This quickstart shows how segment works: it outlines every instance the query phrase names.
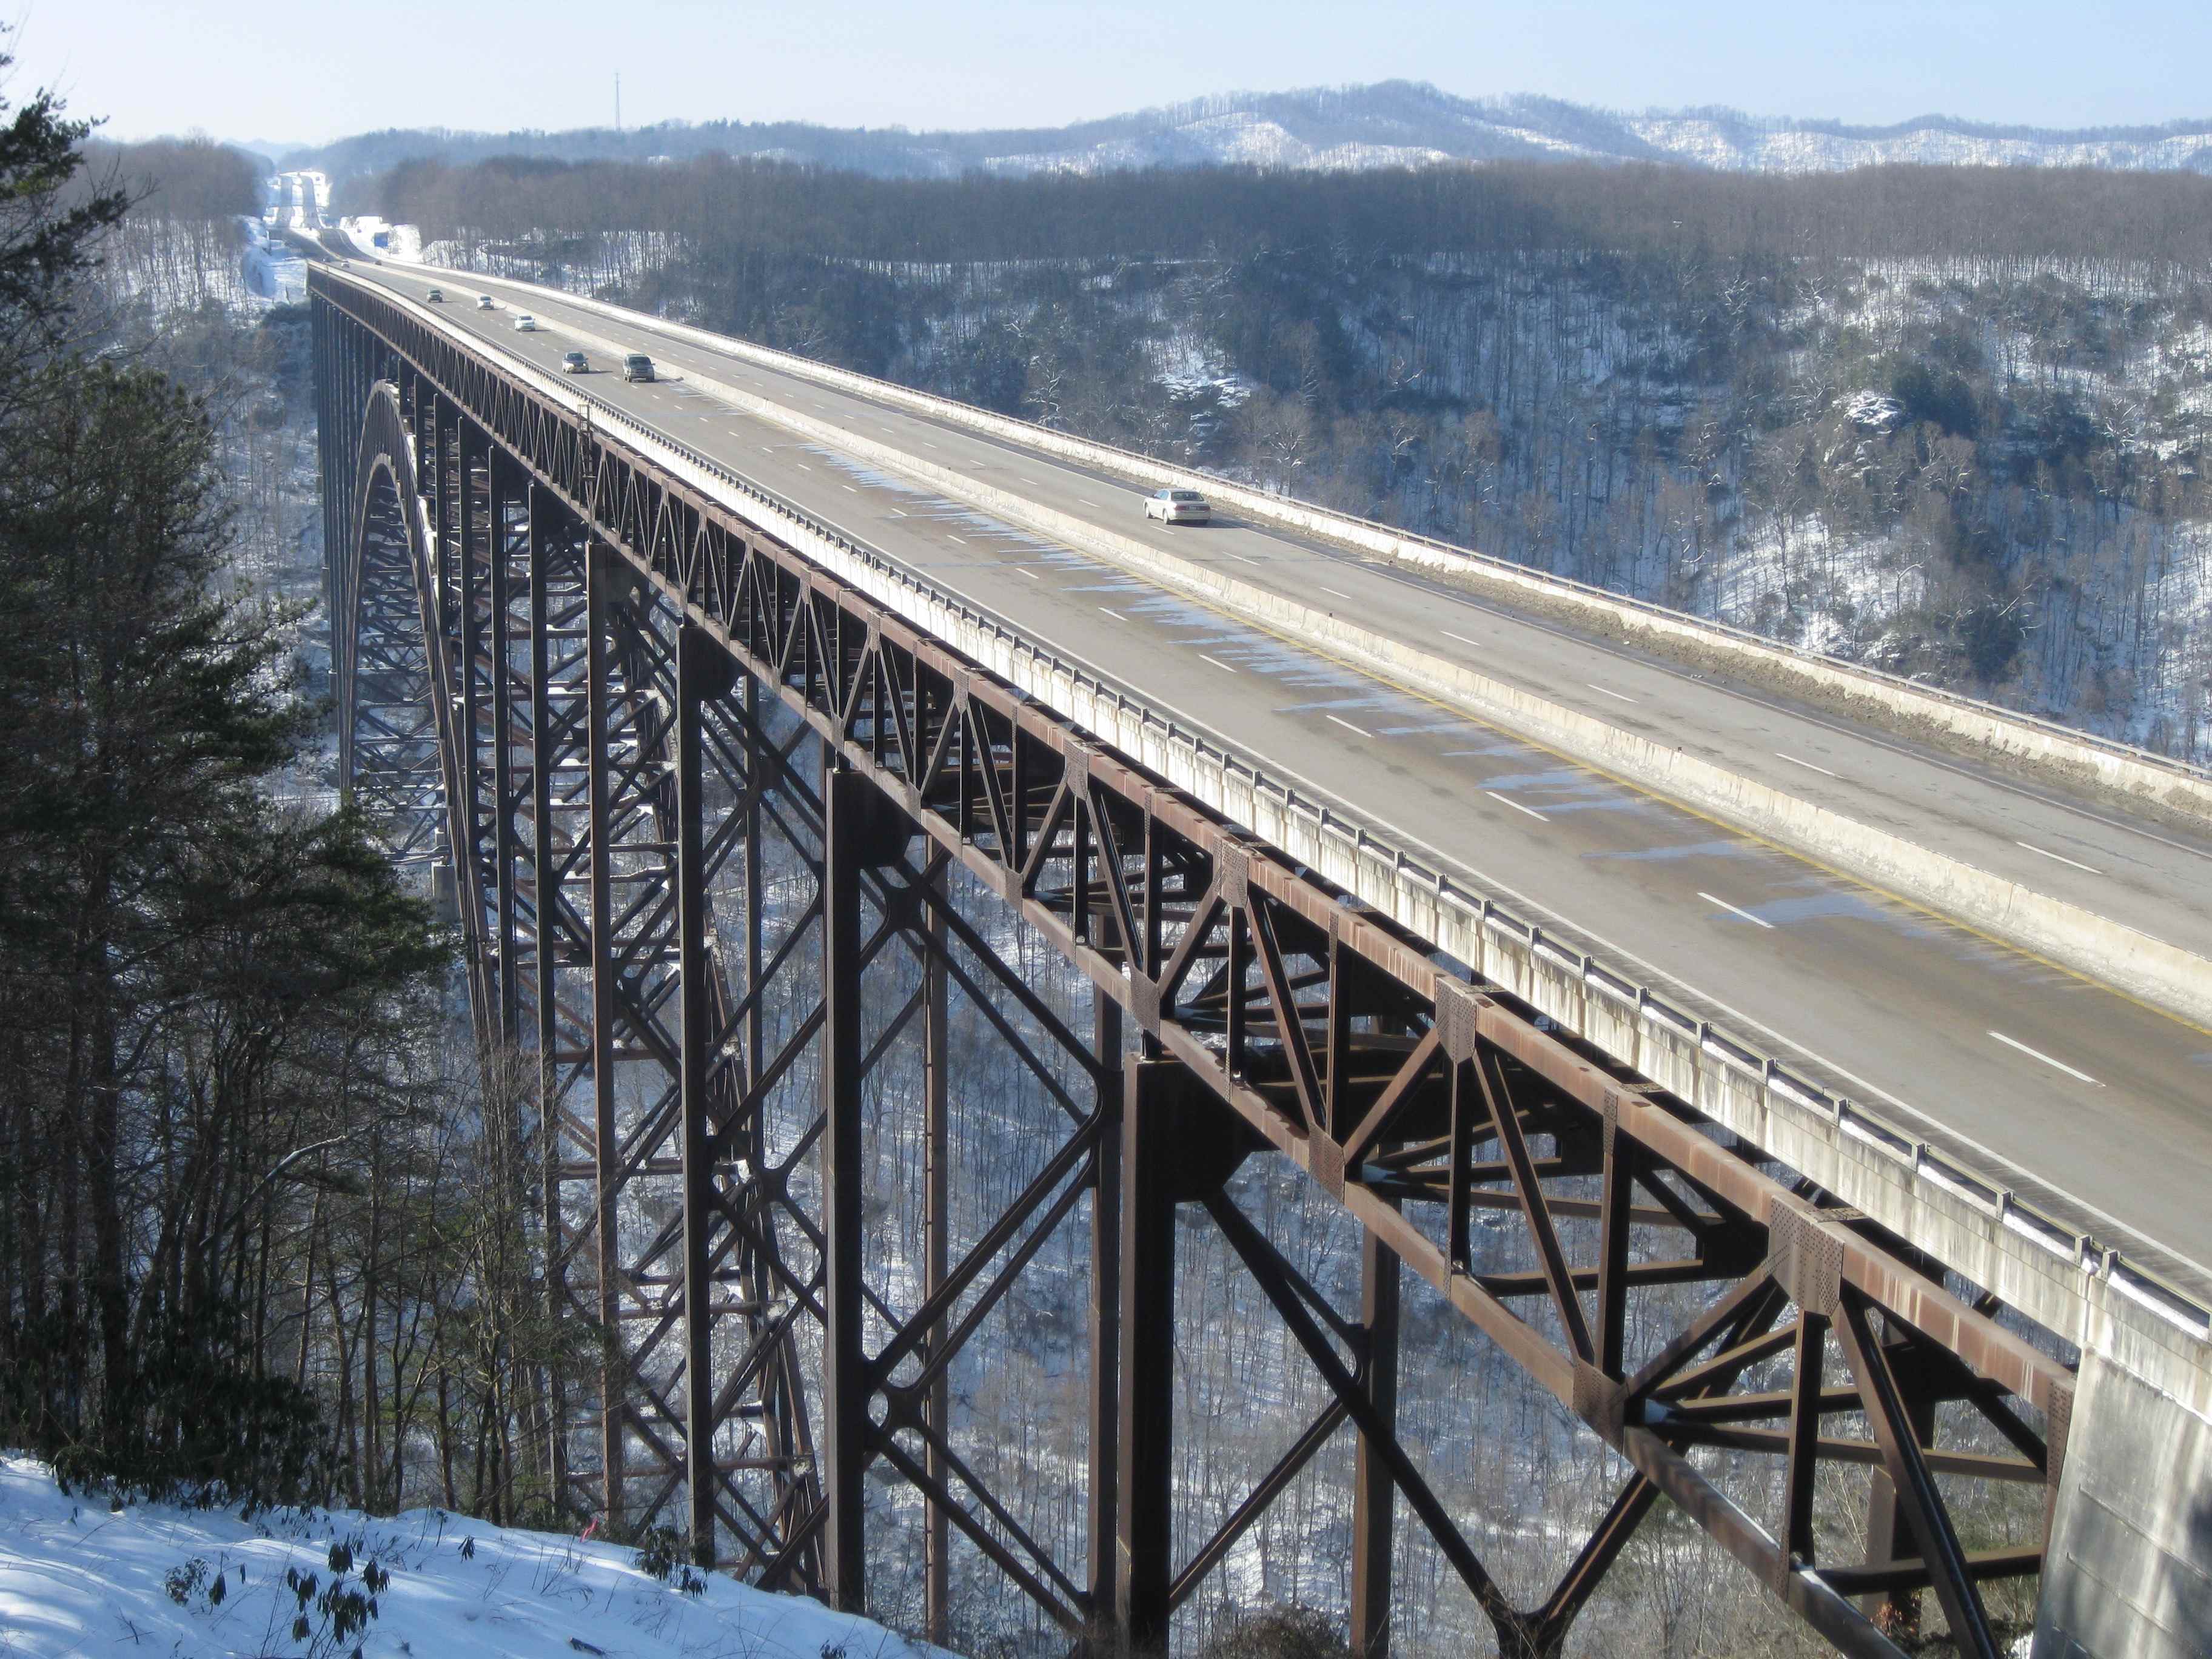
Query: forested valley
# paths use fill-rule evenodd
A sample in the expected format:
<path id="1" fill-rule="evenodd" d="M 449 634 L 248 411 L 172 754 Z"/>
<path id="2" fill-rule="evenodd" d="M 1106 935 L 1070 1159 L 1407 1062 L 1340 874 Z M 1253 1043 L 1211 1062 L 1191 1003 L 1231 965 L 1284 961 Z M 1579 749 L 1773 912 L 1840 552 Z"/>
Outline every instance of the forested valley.
<path id="1" fill-rule="evenodd" d="M 1680 168 L 1516 163 L 1338 175 L 1212 169 L 951 181 L 895 180 L 712 157 L 655 166 L 513 160 L 458 167 L 418 161 L 353 185 L 346 206 L 419 227 L 429 258 L 549 280 L 1260 485 L 2199 761 L 2212 754 L 2212 523 L 2202 477 L 2212 379 L 2212 182 L 2189 175 L 1893 167 L 1811 179 L 1721 175 Z"/>

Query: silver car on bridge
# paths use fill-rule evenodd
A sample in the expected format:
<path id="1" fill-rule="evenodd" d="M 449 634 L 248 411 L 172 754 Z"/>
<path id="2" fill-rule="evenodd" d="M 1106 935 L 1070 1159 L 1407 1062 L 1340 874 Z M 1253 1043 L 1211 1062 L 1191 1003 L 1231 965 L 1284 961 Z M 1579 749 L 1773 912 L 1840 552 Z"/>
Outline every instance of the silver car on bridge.
<path id="1" fill-rule="evenodd" d="M 1165 524 L 1206 524 L 1210 522 L 1211 512 L 1210 504 L 1200 492 L 1185 489 L 1162 489 L 1146 498 L 1145 511 L 1148 520 L 1157 518 Z"/>

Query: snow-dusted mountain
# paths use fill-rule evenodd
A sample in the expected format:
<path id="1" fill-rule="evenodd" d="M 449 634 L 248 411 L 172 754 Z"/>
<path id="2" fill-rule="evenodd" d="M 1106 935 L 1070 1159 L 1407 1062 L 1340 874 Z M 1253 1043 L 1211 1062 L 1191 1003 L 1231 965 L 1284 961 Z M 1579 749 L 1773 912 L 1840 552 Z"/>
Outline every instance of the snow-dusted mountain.
<path id="1" fill-rule="evenodd" d="M 642 161 L 716 153 L 772 158 L 901 177 L 953 177 L 976 170 L 1008 175 L 1223 164 L 1340 169 L 1513 159 L 1670 161 L 1721 170 L 1803 173 L 1890 162 L 2051 166 L 2212 172 L 2212 118 L 2151 128 L 2063 131 L 1983 125 L 1933 115 L 1883 128 L 1751 115 L 1720 109 L 1622 114 L 1534 96 L 1464 100 L 1425 84 L 1396 81 L 1361 87 L 1232 94 L 1054 129 L 915 133 L 902 129 L 836 129 L 798 123 L 668 124 L 622 133 L 605 129 L 501 134 L 387 131 L 288 155 L 285 166 L 321 165 L 337 178 L 380 171 L 403 161 L 433 157 L 459 164 L 502 155 Z"/>
<path id="2" fill-rule="evenodd" d="M 1853 127 L 1837 123 L 1750 117 L 1729 109 L 1651 113 L 1620 118 L 1623 128 L 1666 156 L 1720 170 L 1784 173 L 1827 172 L 1887 163 L 1978 166 L 2081 167 L 2125 170 L 2212 172 L 2212 119 L 2172 124 L 2166 127 L 2061 131 L 1983 125 L 1933 114 L 1888 127 Z"/>
<path id="3" fill-rule="evenodd" d="M 1017 143 L 1030 135 L 986 133 L 915 139 L 915 147 L 1002 173 L 1239 163 L 1294 168 L 1352 168 L 1456 160 L 1540 159 L 1678 161 L 1719 170 L 1807 173 L 1889 163 L 2034 166 L 2212 171 L 2212 118 L 2165 127 L 2068 131 L 1982 125 L 1936 114 L 1881 128 L 1749 115 L 1725 108 L 1622 115 L 1536 96 L 1466 100 L 1424 84 L 1395 82 L 1346 89 L 1221 95 L 1041 136 L 1059 142 Z"/>

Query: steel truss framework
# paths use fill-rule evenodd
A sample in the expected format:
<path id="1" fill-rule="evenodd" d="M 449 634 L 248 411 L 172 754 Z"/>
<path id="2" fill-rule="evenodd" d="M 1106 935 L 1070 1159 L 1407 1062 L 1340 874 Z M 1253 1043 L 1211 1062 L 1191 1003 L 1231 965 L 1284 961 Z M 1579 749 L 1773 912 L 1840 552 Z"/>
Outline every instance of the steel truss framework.
<path id="1" fill-rule="evenodd" d="M 855 1607 L 866 1599 L 864 1474 L 882 1463 L 922 1493 L 930 1525 L 932 1619 L 942 1619 L 946 1529 L 957 1528 L 1068 1631 L 1161 1641 L 1175 1609 L 1342 1425 L 1357 1434 L 1352 1635 L 1367 1653 L 1388 1646 L 1393 1526 L 1399 1502 L 1432 1536 L 1512 1655 L 1548 1655 L 1662 1495 L 1843 1651 L 1893 1656 L 1931 1590 L 1962 1652 L 1997 1652 L 1980 1585 L 2039 1571 L 2042 1547 L 1969 1551 L 1947 1500 L 1972 1482 L 2058 1489 L 2073 1376 L 1901 1243 L 1370 910 L 785 547 L 770 533 L 369 289 L 314 276 L 328 490 L 341 687 L 362 799 L 380 787 L 402 853 L 451 848 L 486 1042 L 535 1050 L 550 1132 L 544 1213 L 557 1296 L 610 1334 L 601 1376 L 568 1384 L 594 1435 L 568 1441 L 561 1480 L 576 1504 L 642 1523 L 678 1502 L 722 1562 Z M 1400 1267 L 1416 1272 L 1634 1471 L 1540 1606 L 1511 1604 L 1396 1434 Z M 1060 1561 L 958 1456 L 945 1424 L 945 1370 L 1038 1247 L 1088 1194 L 1095 1232 L 1087 1561 Z M 1329 1406 L 1188 1560 L 1171 1559 L 1172 1296 L 1178 1210 L 1207 1215 L 1326 1383 Z M 1041 1056 L 1005 1018 L 1000 1035 L 1066 1109 L 1068 1133 L 1018 1201 L 957 1261 L 946 1249 L 943 1012 L 951 973 L 979 1006 L 1018 1008 L 1058 1052 Z M 915 1109 L 929 1119 L 929 1263 L 918 1306 L 895 1310 L 863 1271 L 862 1089 L 893 1035 L 919 1026 L 930 1055 Z M 1361 1306 L 1335 1309 L 1228 1196 L 1228 1177 L 1259 1151 L 1290 1158 L 1363 1230 Z M 955 866 L 1012 908 L 1097 988 L 1089 1039 L 1052 1016 L 948 894 Z M 1822 1559 L 1815 1477 L 1861 1471 L 1866 1559 Z M 1765 1525 L 1722 1489 L 1705 1448 L 1765 1457 L 1780 1505 Z M 777 853 L 808 873 L 808 896 L 768 923 L 760 869 Z M 773 1149 L 762 1128 L 771 1095 L 804 1085 L 805 1132 Z M 658 1182 L 675 1195 L 656 1231 L 617 1212 Z M 897 963 L 896 1014 L 869 1020 L 866 988 Z M 1503 1219 L 1518 1244 L 1512 1271 L 1475 1245 Z M 411 520 L 411 456 L 422 457 L 432 501 Z M 805 984 L 766 1024 L 771 987 Z M 808 1212 L 799 1160 L 819 1174 Z"/>

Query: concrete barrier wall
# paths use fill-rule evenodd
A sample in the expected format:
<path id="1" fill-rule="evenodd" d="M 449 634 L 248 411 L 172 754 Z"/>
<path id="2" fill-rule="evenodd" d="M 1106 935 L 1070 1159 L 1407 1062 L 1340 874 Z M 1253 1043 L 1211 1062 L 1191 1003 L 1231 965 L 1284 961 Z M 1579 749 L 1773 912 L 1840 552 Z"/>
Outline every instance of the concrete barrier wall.
<path id="1" fill-rule="evenodd" d="M 884 381 L 600 301 L 513 279 L 483 277 L 536 293 L 681 341 L 1143 482 L 1151 486 L 1188 486 L 1258 520 L 1438 571 L 1489 590 L 1505 603 L 1533 601 L 1571 612 L 1585 627 L 1702 653 L 1797 686 L 1808 695 L 1862 706 L 1994 751 L 2064 785 L 2091 784 L 2212 823 L 2212 774 L 2147 751 L 1729 628 L 1433 540 Z"/>
<path id="2" fill-rule="evenodd" d="M 1368 629 L 1344 616 L 1306 606 L 1247 581 L 976 481 L 966 474 L 696 372 L 687 380 L 727 403 L 851 456 L 923 480 L 945 492 L 1285 635 L 1322 646 L 1376 672 L 1639 786 L 1685 802 L 1757 835 L 1804 852 L 1903 896 L 2203 1024 L 2212 1024 L 2212 962 L 2149 935 L 1720 767 Z M 611 339 L 570 329 L 601 349 L 618 354 L 623 349 Z"/>
<path id="3" fill-rule="evenodd" d="M 704 491 L 738 503 L 745 515 L 842 581 L 981 664 L 1492 981 L 1972 1280 L 2065 1340 L 2104 1354 L 2160 1392 L 2212 1416 L 2212 1288 L 2166 1282 L 2090 1235 L 2086 1212 L 1991 1150 L 1960 1145 L 1932 1123 L 1899 1124 L 1678 1009 L 1605 965 L 1570 934 L 1526 923 L 1460 880 L 1423 866 L 1330 804 L 1309 799 L 940 591 L 561 380 L 509 360 L 550 403 L 580 410 Z"/>
<path id="4" fill-rule="evenodd" d="M 2212 1422 L 2096 1352 L 2085 1356 L 2057 1505 L 2046 1553 L 2032 1652 L 2034 1659 L 2201 1659 L 2212 1650 Z"/>

